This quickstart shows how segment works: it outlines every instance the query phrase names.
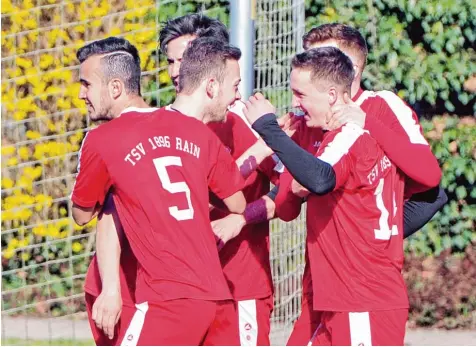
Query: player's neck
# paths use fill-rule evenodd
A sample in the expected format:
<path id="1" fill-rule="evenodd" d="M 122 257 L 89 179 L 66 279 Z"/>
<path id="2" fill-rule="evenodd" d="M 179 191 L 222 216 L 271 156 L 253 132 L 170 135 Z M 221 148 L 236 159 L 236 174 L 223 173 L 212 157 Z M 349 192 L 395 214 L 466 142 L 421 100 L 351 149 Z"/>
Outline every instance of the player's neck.
<path id="1" fill-rule="evenodd" d="M 171 106 L 171 108 L 185 115 L 190 117 L 195 118 L 200 121 L 205 123 L 206 117 L 205 106 L 203 102 L 203 97 L 201 97 L 202 100 L 199 99 L 197 94 L 186 95 L 182 94 L 178 94 L 174 102 Z"/>
<path id="2" fill-rule="evenodd" d="M 137 95 L 138 96 L 133 96 L 127 99 L 122 102 L 116 104 L 116 109 L 114 113 L 117 117 L 125 110 L 128 108 L 150 108 L 150 105 L 149 105 L 143 100 L 141 96 Z"/>

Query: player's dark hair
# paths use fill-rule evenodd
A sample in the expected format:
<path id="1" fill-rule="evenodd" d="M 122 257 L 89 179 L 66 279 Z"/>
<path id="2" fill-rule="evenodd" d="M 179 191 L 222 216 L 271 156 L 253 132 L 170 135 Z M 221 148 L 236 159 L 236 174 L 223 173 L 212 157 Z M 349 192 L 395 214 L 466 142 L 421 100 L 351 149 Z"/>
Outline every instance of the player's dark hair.
<path id="1" fill-rule="evenodd" d="M 216 78 L 219 83 L 223 83 L 226 72 L 226 64 L 228 60 L 233 60 L 237 61 L 241 58 L 241 53 L 240 49 L 212 38 L 205 37 L 193 40 L 185 51 L 182 60 L 179 72 L 179 92 L 189 93 L 194 91 L 202 82 L 205 78 Z"/>
<path id="2" fill-rule="evenodd" d="M 159 35 L 160 49 L 163 54 L 166 54 L 167 46 L 169 42 L 181 36 L 188 35 L 193 35 L 198 37 L 196 38 L 205 37 L 210 37 L 220 41 L 226 44 L 229 42 L 229 35 L 226 26 L 217 19 L 210 18 L 202 14 L 189 14 L 167 21 L 164 25 Z"/>
<path id="3" fill-rule="evenodd" d="M 105 55 L 101 59 L 101 64 L 103 75 L 103 83 L 107 83 L 112 79 L 116 78 L 120 79 L 124 82 L 125 88 L 127 93 L 136 94 L 140 95 L 140 78 L 141 74 L 140 59 L 137 48 L 128 41 L 122 38 L 114 37 L 108 37 L 108 38 L 92 42 L 79 49 L 77 53 L 77 58 L 81 64 L 90 57 L 98 55 Z"/>
<path id="4" fill-rule="evenodd" d="M 350 92 L 351 85 L 355 75 L 352 60 L 340 50 L 334 47 L 323 47 L 321 48 L 315 48 L 296 55 L 292 60 L 292 68 L 298 68 L 311 71 L 311 81 L 326 81 L 342 88 L 344 92 Z"/>
<path id="5" fill-rule="evenodd" d="M 361 55 L 365 66 L 368 53 L 368 49 L 365 38 L 362 35 L 358 30 L 350 26 L 338 23 L 331 23 L 329 24 L 324 24 L 313 28 L 303 36 L 303 48 L 307 50 L 313 45 L 317 43 L 322 43 L 329 40 L 335 40 L 341 46 L 355 51 Z"/>

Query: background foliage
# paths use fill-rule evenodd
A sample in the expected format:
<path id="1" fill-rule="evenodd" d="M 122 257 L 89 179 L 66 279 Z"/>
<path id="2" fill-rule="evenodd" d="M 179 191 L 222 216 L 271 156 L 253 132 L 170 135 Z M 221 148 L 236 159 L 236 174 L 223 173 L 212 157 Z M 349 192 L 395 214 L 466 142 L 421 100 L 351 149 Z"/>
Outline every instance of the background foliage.
<path id="1" fill-rule="evenodd" d="M 157 10 L 154 0 L 91 0 L 62 2 L 55 0 L 2 1 L 2 264 L 3 310 L 27 306 L 26 312 L 57 315 L 81 311 L 82 278 L 95 242 L 90 232 L 95 223 L 81 229 L 71 223 L 68 198 L 74 177 L 79 146 L 88 123 L 83 103 L 77 97 L 79 89 L 75 53 L 86 41 L 120 34 L 136 45 L 141 53 L 144 95 L 152 105 L 165 105 L 174 98 L 163 60 L 157 51 L 156 24 L 178 15 L 203 10 L 228 24 L 228 1 L 163 1 Z M 475 285 L 462 285 L 475 280 L 467 264 L 474 264 L 475 218 L 476 129 L 474 116 L 475 102 L 476 55 L 474 51 L 476 12 L 471 0 L 436 0 L 420 1 L 398 0 L 345 0 L 324 1 L 306 0 L 306 25 L 308 29 L 317 24 L 338 21 L 358 27 L 367 38 L 370 50 L 364 85 L 367 89 L 391 89 L 410 103 L 424 119 L 422 125 L 444 172 L 442 184 L 451 200 L 425 228 L 425 232 L 417 233 L 407 244 L 408 259 L 406 273 L 412 305 L 412 324 L 445 326 L 449 328 L 474 326 L 476 318 L 471 316 L 476 300 Z M 49 304 L 45 300 L 70 296 L 71 300 Z M 435 293 L 451 297 L 443 302 L 435 299 Z"/>

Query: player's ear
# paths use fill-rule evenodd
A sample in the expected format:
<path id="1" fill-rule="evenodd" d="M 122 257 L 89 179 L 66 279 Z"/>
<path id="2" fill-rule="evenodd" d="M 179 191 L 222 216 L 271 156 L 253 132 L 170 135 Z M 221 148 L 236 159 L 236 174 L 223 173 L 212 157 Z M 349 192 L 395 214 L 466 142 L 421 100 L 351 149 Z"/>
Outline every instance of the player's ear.
<path id="1" fill-rule="evenodd" d="M 218 96 L 219 88 L 219 84 L 217 80 L 213 78 L 209 79 L 208 78 L 206 85 L 206 90 L 207 94 L 210 99 L 216 98 Z"/>
<path id="2" fill-rule="evenodd" d="M 328 97 L 329 105 L 333 106 L 336 102 L 338 97 L 338 93 L 335 87 L 330 87 L 328 91 Z"/>
<path id="3" fill-rule="evenodd" d="M 120 97 L 124 91 L 124 85 L 122 81 L 118 79 L 112 79 L 109 83 L 108 85 L 111 98 L 116 99 Z"/>

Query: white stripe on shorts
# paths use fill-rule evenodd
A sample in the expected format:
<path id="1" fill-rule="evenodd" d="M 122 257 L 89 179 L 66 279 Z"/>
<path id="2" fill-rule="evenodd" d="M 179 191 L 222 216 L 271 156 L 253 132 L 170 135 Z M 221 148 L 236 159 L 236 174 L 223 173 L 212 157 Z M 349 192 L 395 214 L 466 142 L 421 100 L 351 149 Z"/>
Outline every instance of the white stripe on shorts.
<path id="1" fill-rule="evenodd" d="M 350 330 L 351 346 L 372 346 L 371 335 L 371 328 L 370 323 L 369 312 L 349 312 L 349 320 Z"/>
<path id="2" fill-rule="evenodd" d="M 238 301 L 238 313 L 239 323 L 240 345 L 243 346 L 257 346 L 258 330 L 256 300 L 244 300 L 242 301 Z"/>
<path id="3" fill-rule="evenodd" d="M 145 322 L 145 317 L 148 310 L 148 302 L 144 302 L 136 305 L 136 310 L 122 341 L 120 346 L 137 346 L 138 341 Z"/>

